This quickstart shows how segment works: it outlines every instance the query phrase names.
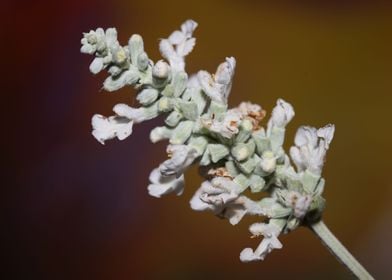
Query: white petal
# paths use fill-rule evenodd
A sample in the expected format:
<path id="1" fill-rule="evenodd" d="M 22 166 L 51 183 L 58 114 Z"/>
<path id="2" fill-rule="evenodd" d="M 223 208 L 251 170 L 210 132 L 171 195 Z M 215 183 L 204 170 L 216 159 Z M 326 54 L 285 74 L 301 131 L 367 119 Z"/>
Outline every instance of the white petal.
<path id="1" fill-rule="evenodd" d="M 208 97 L 212 100 L 222 103 L 224 102 L 224 98 L 219 91 L 215 88 L 214 87 L 214 82 L 211 75 L 206 71 L 200 70 L 197 75 L 199 82 L 203 90 Z"/>
<path id="2" fill-rule="evenodd" d="M 117 129 L 116 130 L 116 135 L 119 140 L 123 140 L 132 134 L 133 128 L 133 123 L 131 120 L 130 122 L 122 125 L 118 125 Z"/>
<path id="3" fill-rule="evenodd" d="M 246 248 L 241 252 L 240 257 L 241 261 L 246 262 L 262 260 L 274 249 L 279 249 L 283 248 L 281 242 L 277 239 L 275 235 L 272 235 L 272 237 L 268 238 L 265 237 L 254 252 L 251 248 Z"/>
<path id="4" fill-rule="evenodd" d="M 108 120 L 104 116 L 96 114 L 97 115 L 94 115 L 91 122 L 92 124 L 93 129 L 92 134 L 101 144 L 104 144 L 104 141 L 115 137 L 114 133 L 110 129 L 110 125 Z"/>
<path id="5" fill-rule="evenodd" d="M 248 262 L 261 260 L 260 256 L 256 255 L 252 249 L 250 248 L 246 248 L 242 250 L 240 254 L 240 260 L 243 262 Z"/>
<path id="6" fill-rule="evenodd" d="M 234 205 L 226 207 L 224 211 L 224 217 L 228 219 L 231 224 L 234 225 L 238 224 L 245 215 L 247 212 L 247 210 L 241 205 L 235 205 L 234 203 Z"/>
<path id="7" fill-rule="evenodd" d="M 196 43 L 196 39 L 195 38 L 191 38 L 183 42 L 177 46 L 177 53 L 178 55 L 183 57 L 188 55 L 193 49 Z"/>
<path id="8" fill-rule="evenodd" d="M 276 126 L 282 128 L 284 128 L 291 120 L 294 116 L 295 115 L 293 107 L 282 99 L 277 99 L 277 104 L 274 108 L 272 112 L 271 118 L 269 123 L 268 125 L 271 130 L 270 126 Z"/>
<path id="9" fill-rule="evenodd" d="M 196 150 L 185 145 L 168 145 L 168 153 L 171 154 L 171 158 L 162 163 L 159 168 L 161 173 L 166 176 L 170 175 L 174 175 L 179 176 L 183 173 L 185 169 L 191 165 L 197 156 L 197 152 Z"/>
<path id="10" fill-rule="evenodd" d="M 325 148 L 328 149 L 331 142 L 333 138 L 335 130 L 335 126 L 332 124 L 328 124 L 328 125 L 324 127 L 317 130 L 317 136 L 325 139 Z"/>
<path id="11" fill-rule="evenodd" d="M 177 56 L 176 52 L 175 52 L 174 48 L 167 39 L 162 39 L 159 44 L 159 49 L 161 53 L 162 56 L 168 60 L 169 60 L 172 58 Z"/>
<path id="12" fill-rule="evenodd" d="M 305 145 L 310 145 L 311 147 L 315 147 L 317 144 L 318 137 L 317 136 L 317 132 L 316 128 L 307 126 L 301 126 L 297 131 L 296 133 L 294 143 L 295 141 L 295 145 L 299 147 Z"/>
<path id="13" fill-rule="evenodd" d="M 234 57 L 227 57 L 225 62 L 224 62 L 219 65 L 215 74 L 215 79 L 217 83 L 223 84 L 227 84 L 231 83 L 232 78 L 234 74 L 236 63 L 236 61 Z"/>
<path id="14" fill-rule="evenodd" d="M 298 147 L 292 146 L 290 149 L 290 154 L 291 158 L 296 166 L 298 170 L 299 171 L 303 171 L 307 168 L 306 167 L 303 161 L 302 156 Z"/>
<path id="15" fill-rule="evenodd" d="M 201 211 L 210 210 L 212 209 L 211 205 L 206 203 L 200 199 L 200 197 L 203 191 L 202 192 L 202 187 L 200 187 L 193 196 L 190 201 L 190 205 L 193 210 L 197 211 Z"/>
<path id="16" fill-rule="evenodd" d="M 185 34 L 183 32 L 176 30 L 170 35 L 168 39 L 170 43 L 170 44 L 175 45 L 179 44 L 185 41 L 186 39 Z"/>
<path id="17" fill-rule="evenodd" d="M 181 31 L 185 34 L 190 37 L 194 31 L 197 27 L 198 26 L 197 22 L 194 21 L 190 19 L 186 20 L 181 26 Z"/>
<path id="18" fill-rule="evenodd" d="M 161 174 L 158 168 L 155 168 L 150 174 L 149 178 L 151 183 L 148 187 L 149 195 L 160 198 L 163 195 L 173 192 L 177 194 L 177 195 L 181 195 L 183 193 L 184 185 L 184 176 L 179 176 L 181 177 L 177 178 L 174 176 L 165 176 Z"/>
<path id="19" fill-rule="evenodd" d="M 122 118 L 115 117 L 115 116 L 107 118 L 101 115 L 95 114 L 92 119 L 92 125 L 93 129 L 92 134 L 100 143 L 104 144 L 104 141 L 117 137 L 120 141 L 131 135 L 132 131 L 133 123 L 131 120 Z"/>
<path id="20" fill-rule="evenodd" d="M 228 97 L 230 93 L 234 74 L 235 71 L 236 61 L 234 57 L 229 57 L 228 59 L 227 57 L 225 62 L 220 64 L 215 74 L 215 79 L 216 83 L 215 87 L 219 92 L 224 103 L 227 103 Z"/>

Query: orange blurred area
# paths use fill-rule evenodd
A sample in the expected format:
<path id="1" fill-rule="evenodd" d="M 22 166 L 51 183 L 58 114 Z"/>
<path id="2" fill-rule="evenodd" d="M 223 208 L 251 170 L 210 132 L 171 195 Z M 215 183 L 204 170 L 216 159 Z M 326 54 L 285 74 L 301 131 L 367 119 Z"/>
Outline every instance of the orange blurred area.
<path id="1" fill-rule="evenodd" d="M 185 20 L 191 18 L 200 23 L 195 33 L 197 40 L 196 48 L 187 58 L 187 72 L 192 73 L 202 69 L 212 72 L 227 55 L 237 58 L 237 68 L 229 103 L 232 107 L 243 101 L 258 103 L 269 113 L 278 98 L 282 97 L 294 106 L 297 115 L 287 128 L 286 150 L 292 145 L 295 132 L 300 125 L 322 126 L 328 123 L 336 124 L 336 132 L 324 167 L 326 207 L 324 218 L 330 228 L 376 279 L 391 279 L 392 205 L 388 199 L 392 196 L 391 171 L 391 150 L 392 136 L 390 111 L 392 99 L 392 8 L 388 2 L 308 1 L 275 3 L 271 1 L 88 1 L 40 1 L 13 3 L 6 0 L 1 9 L 4 71 L 3 94 L 5 147 L 3 157 L 7 165 L 3 176 L 5 227 L 2 240 L 6 261 L 3 279 L 336 279 L 351 279 L 349 274 L 307 229 L 303 228 L 282 237 L 283 249 L 272 252 L 264 262 L 246 264 L 239 262 L 239 253 L 244 247 L 257 246 L 259 240 L 251 239 L 247 227 L 258 218 L 246 218 L 235 227 L 209 213 L 193 212 L 189 206 L 189 200 L 201 182 L 196 167 L 187 172 L 185 193 L 180 197 L 170 196 L 157 199 L 148 196 L 146 189 L 149 171 L 165 159 L 165 143 L 151 145 L 148 136 L 150 130 L 161 123 L 162 119 L 135 126 L 133 136 L 123 141 L 113 140 L 102 147 L 91 135 L 90 119 L 94 113 L 109 114 L 116 103 L 135 103 L 134 90 L 125 89 L 113 94 L 100 91 L 105 74 L 94 77 L 87 71 L 91 58 L 79 53 L 81 34 L 97 27 L 116 27 L 123 45 L 134 32 L 143 36 L 147 53 L 155 61 L 159 60 L 158 40 L 167 36 Z"/>

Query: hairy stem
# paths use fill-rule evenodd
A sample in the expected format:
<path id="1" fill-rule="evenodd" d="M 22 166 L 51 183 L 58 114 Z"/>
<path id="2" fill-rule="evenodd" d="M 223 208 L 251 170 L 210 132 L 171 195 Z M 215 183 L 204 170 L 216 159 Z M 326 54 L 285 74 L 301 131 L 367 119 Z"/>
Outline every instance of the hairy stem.
<path id="1" fill-rule="evenodd" d="M 359 279 L 374 279 L 367 271 L 342 244 L 328 228 L 322 220 L 317 222 L 309 225 L 309 228 L 320 238 L 323 243 L 338 260 L 343 264 Z"/>

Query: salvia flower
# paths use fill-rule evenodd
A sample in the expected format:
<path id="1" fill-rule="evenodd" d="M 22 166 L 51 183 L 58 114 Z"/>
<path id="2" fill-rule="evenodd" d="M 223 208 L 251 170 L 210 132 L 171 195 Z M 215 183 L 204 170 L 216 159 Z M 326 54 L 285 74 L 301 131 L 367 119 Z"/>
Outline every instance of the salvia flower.
<path id="1" fill-rule="evenodd" d="M 290 154 L 296 166 L 299 171 L 303 171 L 308 170 L 313 173 L 319 175 L 321 174 L 324 163 L 325 158 L 329 145 L 333 138 L 335 127 L 334 129 L 334 125 L 328 125 L 322 128 L 318 129 L 313 127 L 305 126 L 299 128 L 296 134 L 295 139 L 295 146 L 291 147 Z"/>
<path id="2" fill-rule="evenodd" d="M 169 61 L 170 65 L 174 71 L 184 71 L 185 67 L 185 58 L 193 49 L 197 40 L 191 36 L 198 25 L 194 20 L 187 20 L 181 25 L 181 29 L 175 31 L 166 39 L 162 39 L 159 45 L 160 51 L 163 57 Z"/>
<path id="3" fill-rule="evenodd" d="M 235 71 L 236 61 L 234 57 L 227 57 L 225 62 L 221 63 L 218 67 L 215 75 L 211 75 L 206 71 L 199 71 L 198 76 L 199 81 L 202 88 L 206 95 L 214 101 L 226 104 L 231 90 L 232 85 L 232 81 Z"/>
<path id="4" fill-rule="evenodd" d="M 262 236 L 264 237 L 260 244 L 254 251 L 250 248 L 246 248 L 241 252 L 240 257 L 241 261 L 246 262 L 262 260 L 274 249 L 281 249 L 283 245 L 278 239 L 279 234 L 281 230 L 278 226 L 271 223 L 267 224 L 263 223 L 256 223 L 251 225 L 249 229 L 251 233 L 252 233 L 254 237 Z"/>
<path id="5" fill-rule="evenodd" d="M 299 129 L 295 137 L 295 145 L 290 150 L 290 156 L 285 153 L 283 146 L 286 127 L 294 116 L 294 108 L 287 102 L 279 98 L 267 123 L 263 122 L 267 112 L 259 105 L 244 101 L 235 108 L 228 108 L 228 100 L 234 76 L 236 61 L 233 57 L 228 57 L 218 67 L 214 76 L 203 70 L 189 77 L 185 70 L 185 56 L 191 52 L 195 44 L 193 33 L 198 24 L 189 19 L 166 39 L 160 41 L 159 47 L 164 60 L 159 60 L 155 63 L 147 57 L 141 35 L 133 35 L 126 46 L 121 46 L 117 39 L 117 32 L 112 27 L 105 31 L 101 28 L 84 34 L 81 51 L 95 56 L 90 69 L 94 74 L 106 69 L 109 75 L 104 82 L 103 88 L 108 92 L 132 85 L 138 92 L 136 99 L 141 106 L 134 107 L 121 103 L 114 106 L 114 116 L 106 117 L 97 114 L 92 117 L 93 136 L 101 143 L 113 138 L 122 140 L 132 134 L 133 125 L 164 115 L 164 125 L 154 128 L 149 135 L 152 142 L 166 140 L 170 143 L 167 148 L 168 159 L 152 171 L 149 178 L 148 193 L 155 198 L 170 194 L 182 195 L 184 188 L 184 172 L 193 164 L 199 164 L 201 174 L 205 179 L 190 201 L 191 208 L 197 211 L 209 211 L 235 225 L 246 215 L 260 216 L 264 223 L 253 223 L 249 229 L 253 237 L 263 237 L 257 249 L 245 248 L 239 256 L 243 262 L 262 260 L 274 249 L 283 248 L 278 235 L 292 231 L 304 222 L 320 216 L 325 205 L 321 195 L 325 185 L 321 174 L 326 152 L 334 135 L 334 125 L 329 125 L 320 129 L 304 126 Z M 264 192 L 263 198 L 254 200 L 247 196 L 248 192 L 257 193 Z"/>

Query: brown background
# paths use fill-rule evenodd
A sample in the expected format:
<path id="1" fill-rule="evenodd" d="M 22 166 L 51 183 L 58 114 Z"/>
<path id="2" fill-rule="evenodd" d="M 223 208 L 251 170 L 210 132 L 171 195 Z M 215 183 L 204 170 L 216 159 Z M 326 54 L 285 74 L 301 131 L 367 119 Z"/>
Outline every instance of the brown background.
<path id="1" fill-rule="evenodd" d="M 236 56 L 237 68 L 230 101 L 233 106 L 244 100 L 261 104 L 269 113 L 280 96 L 294 105 L 296 116 L 288 128 L 286 147 L 290 146 L 297 127 L 303 124 L 321 126 L 330 122 L 336 124 L 336 132 L 325 168 L 327 206 L 324 217 L 330 228 L 377 279 L 392 279 L 391 258 L 392 209 L 391 202 L 391 155 L 392 25 L 391 8 L 387 3 L 371 2 L 324 1 L 311 4 L 304 2 L 273 4 L 268 2 L 248 1 L 89 1 L 36 1 L 16 3 L 5 1 L 2 10 L 2 57 L 5 82 L 3 86 L 4 139 L 3 211 L 6 215 L 3 240 L 7 279 L 322 279 L 351 279 L 349 275 L 308 230 L 301 229 L 281 238 L 285 248 L 274 252 L 262 263 L 241 264 L 238 256 L 243 247 L 258 245 L 258 241 L 250 239 L 247 227 L 255 219 L 247 218 L 236 228 L 208 213 L 193 212 L 187 203 L 200 182 L 195 168 L 188 172 L 185 194 L 179 198 L 171 196 L 159 200 L 148 197 L 146 189 L 149 171 L 165 159 L 164 144 L 153 145 L 148 142 L 148 132 L 159 120 L 135 127 L 134 135 L 124 142 L 114 141 L 102 146 L 90 136 L 90 118 L 93 113 L 109 114 L 113 105 L 120 102 L 133 102 L 134 94 L 129 89 L 110 95 L 99 92 L 104 75 L 93 77 L 88 71 L 89 57 L 79 53 L 81 33 L 97 27 L 117 27 L 124 45 L 131 34 L 139 33 L 143 36 L 148 54 L 154 60 L 159 59 L 158 38 L 165 37 L 189 17 L 199 22 L 196 47 L 188 59 L 187 69 L 191 73 L 203 68 L 211 72 L 227 56 Z"/>

